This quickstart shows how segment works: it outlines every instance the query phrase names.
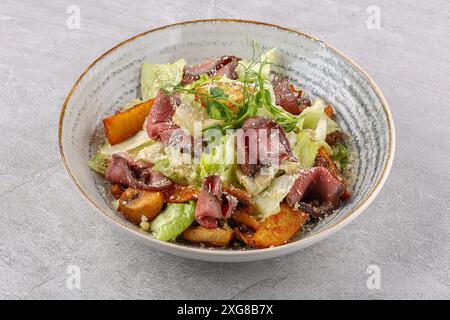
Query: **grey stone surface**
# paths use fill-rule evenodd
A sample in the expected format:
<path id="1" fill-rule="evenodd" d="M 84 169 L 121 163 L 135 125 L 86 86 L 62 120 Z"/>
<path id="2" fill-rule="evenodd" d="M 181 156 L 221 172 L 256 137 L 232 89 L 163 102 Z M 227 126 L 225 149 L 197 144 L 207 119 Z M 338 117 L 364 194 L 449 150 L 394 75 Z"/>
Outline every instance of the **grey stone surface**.
<path id="1" fill-rule="evenodd" d="M 124 298 L 186 298 L 190 299 L 305 298 L 450 298 L 450 187 L 449 183 L 450 131 L 450 4 L 446 1 L 312 1 L 128 1 L 23 1 L 1 0 L 0 5 L 0 146 L 0 299 L 59 298 L 63 299 Z M 395 118 L 398 142 L 395 162 L 386 185 L 374 203 L 354 222 L 339 233 L 312 247 L 288 256 L 263 262 L 240 264 L 221 264 L 190 261 L 152 250 L 119 233 L 89 207 L 72 185 L 61 164 L 57 144 L 57 126 L 60 107 L 67 93 L 84 68 L 102 53 L 119 42 L 148 29 L 181 20 L 215 17 L 241 18 L 266 21 L 298 29 L 321 38 L 351 56 L 371 74 L 386 96 Z M 73 4 L 81 8 L 81 30 L 71 30 L 66 27 L 67 7 Z M 66 285 L 68 265 L 78 265 L 81 270 L 81 289 L 69 290 Z M 366 285 L 368 265 L 378 265 L 381 271 L 381 289 L 369 290 Z M 381 8 L 381 29 L 368 30 L 366 22 L 369 16 L 366 10 L 371 4 Z"/>

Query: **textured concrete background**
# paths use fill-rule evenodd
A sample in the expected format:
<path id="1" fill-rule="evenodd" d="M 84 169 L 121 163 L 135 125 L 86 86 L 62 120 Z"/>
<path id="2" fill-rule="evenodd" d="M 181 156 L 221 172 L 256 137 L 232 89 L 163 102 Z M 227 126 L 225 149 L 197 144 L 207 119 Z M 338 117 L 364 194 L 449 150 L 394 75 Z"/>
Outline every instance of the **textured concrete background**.
<path id="1" fill-rule="evenodd" d="M 59 1 L 24 1 L 0 0 L 0 135 L 1 139 L 0 178 L 0 298 L 8 299 L 57 298 L 67 299 L 78 298 L 226 298 L 290 298 L 450 298 L 450 188 L 449 183 L 450 121 L 450 4 L 446 1 L 356 1 L 186 1 L 89 1 L 81 0 Z M 61 164 L 57 146 L 57 125 L 60 108 L 67 93 L 84 68 L 102 53 L 119 42 L 148 29 L 182 20 L 221 17 L 261 20 L 294 28 L 316 36 L 344 51 L 364 67 L 380 86 L 391 106 L 396 125 L 398 143 L 395 162 L 388 181 L 377 199 L 363 215 L 339 233 L 304 251 L 274 260 L 243 264 L 217 264 L 185 260 L 149 249 L 120 234 L 88 206 L 72 185 Z M 68 5 L 78 5 L 81 11 L 81 30 L 71 30 L 66 27 Z M 69 290 L 66 285 L 68 265 L 78 265 L 81 270 L 81 289 Z M 378 265 L 381 271 L 381 289 L 369 290 L 366 285 L 368 265 Z M 381 8 L 381 29 L 370 30 L 366 24 L 369 15 L 366 10 L 371 4 Z"/>

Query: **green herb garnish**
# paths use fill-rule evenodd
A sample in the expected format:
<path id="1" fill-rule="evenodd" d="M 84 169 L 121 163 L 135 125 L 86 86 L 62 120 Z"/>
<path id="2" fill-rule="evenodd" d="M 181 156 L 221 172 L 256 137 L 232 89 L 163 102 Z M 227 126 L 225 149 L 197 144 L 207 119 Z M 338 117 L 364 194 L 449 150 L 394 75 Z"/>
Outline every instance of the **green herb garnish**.
<path id="1" fill-rule="evenodd" d="M 255 116 L 260 108 L 264 108 L 270 116 L 282 126 L 288 132 L 294 129 L 298 121 L 298 117 L 287 112 L 280 107 L 274 105 L 270 90 L 266 89 L 268 81 L 263 74 L 264 68 L 271 64 L 259 46 L 254 41 L 250 41 L 252 52 L 252 57 L 250 61 L 245 64 L 239 63 L 243 70 L 239 80 L 242 83 L 241 88 L 242 99 L 238 102 L 233 100 L 221 87 L 213 86 L 206 90 L 203 86 L 208 83 L 213 83 L 221 78 L 219 77 L 210 78 L 203 74 L 200 79 L 191 84 L 186 86 L 169 84 L 162 88 L 167 91 L 192 94 L 201 99 L 210 118 L 223 121 L 222 129 L 226 129 L 239 128 L 246 119 Z M 257 71 L 253 70 L 258 66 Z"/>

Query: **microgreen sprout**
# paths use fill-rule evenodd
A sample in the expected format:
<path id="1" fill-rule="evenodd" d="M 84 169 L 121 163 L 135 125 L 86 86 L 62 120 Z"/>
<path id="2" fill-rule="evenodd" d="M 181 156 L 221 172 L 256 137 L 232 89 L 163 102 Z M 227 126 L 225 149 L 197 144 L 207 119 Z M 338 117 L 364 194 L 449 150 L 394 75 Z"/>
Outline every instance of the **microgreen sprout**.
<path id="1" fill-rule="evenodd" d="M 239 128 L 246 119 L 254 116 L 258 113 L 258 108 L 265 108 L 275 121 L 277 121 L 286 131 L 290 131 L 294 129 L 298 121 L 298 117 L 287 112 L 283 109 L 274 105 L 272 95 L 269 89 L 267 89 L 269 82 L 265 79 L 263 71 L 265 67 L 272 64 L 260 47 L 255 41 L 250 40 L 251 52 L 251 60 L 244 63 L 238 62 L 242 71 L 238 80 L 240 84 L 241 96 L 242 98 L 237 101 L 233 100 L 225 90 L 215 85 L 222 79 L 219 77 L 210 78 L 203 74 L 199 79 L 191 84 L 186 86 L 170 84 L 163 85 L 162 89 L 168 92 L 174 92 L 192 94 L 201 100 L 210 118 L 217 120 L 222 120 L 222 129 Z"/>

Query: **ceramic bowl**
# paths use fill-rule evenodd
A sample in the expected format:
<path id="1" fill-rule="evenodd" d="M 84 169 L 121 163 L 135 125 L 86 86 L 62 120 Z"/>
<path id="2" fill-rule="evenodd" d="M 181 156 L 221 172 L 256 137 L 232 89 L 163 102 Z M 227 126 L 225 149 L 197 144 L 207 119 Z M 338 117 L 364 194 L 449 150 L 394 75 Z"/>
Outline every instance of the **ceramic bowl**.
<path id="1" fill-rule="evenodd" d="M 323 239 L 344 227 L 366 209 L 381 189 L 388 175 L 393 159 L 395 145 L 394 126 L 391 114 L 386 101 L 372 79 L 352 60 L 324 42 L 300 32 L 271 24 L 252 21 L 218 19 L 182 22 L 147 31 L 121 43 L 98 58 L 84 71 L 67 96 L 61 111 L 59 130 L 59 145 L 62 158 L 68 173 L 79 190 L 96 211 L 112 223 L 150 247 L 183 257 L 204 260 L 234 262 L 266 259 L 288 254 L 306 247 Z M 279 247 L 241 250 L 203 248 L 182 244 L 159 241 L 125 220 L 110 207 L 110 200 L 103 190 L 102 181 L 86 166 L 96 140 L 92 138 L 98 131 L 103 117 L 115 113 L 125 104 L 138 96 L 141 63 L 145 62 L 160 63 L 172 62 L 183 57 L 190 63 L 197 63 L 209 57 L 225 55 L 250 56 L 249 39 L 255 40 L 265 49 L 276 47 L 282 51 L 287 74 L 312 97 L 320 97 L 331 103 L 336 109 L 340 126 L 350 137 L 353 159 L 350 177 L 351 200 L 334 214 L 320 222 L 308 232 Z"/>

